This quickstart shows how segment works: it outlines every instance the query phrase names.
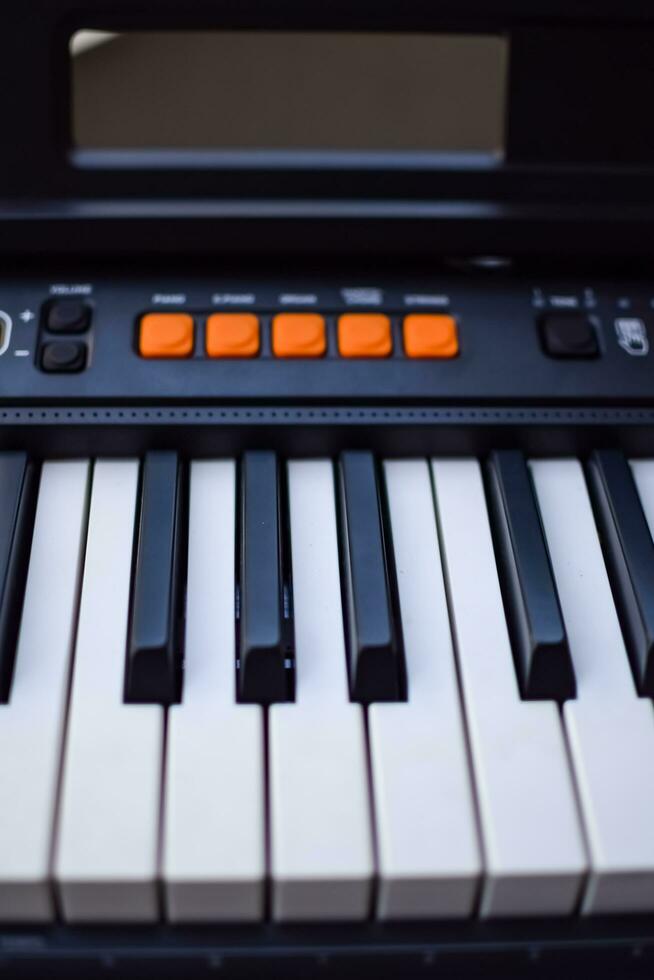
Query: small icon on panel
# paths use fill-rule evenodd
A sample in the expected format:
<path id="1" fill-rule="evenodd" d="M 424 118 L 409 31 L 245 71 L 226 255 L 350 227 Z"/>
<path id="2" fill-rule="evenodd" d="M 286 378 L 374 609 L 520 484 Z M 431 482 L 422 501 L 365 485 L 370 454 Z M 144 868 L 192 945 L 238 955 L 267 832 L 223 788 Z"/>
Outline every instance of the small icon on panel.
<path id="1" fill-rule="evenodd" d="M 35 313 L 29 309 L 24 309 L 19 315 L 21 320 L 25 323 L 29 322 L 35 318 Z"/>
<path id="2" fill-rule="evenodd" d="M 614 325 L 617 339 L 619 346 L 627 353 L 632 356 L 644 356 L 648 354 L 649 348 L 649 342 L 646 327 L 644 322 L 641 318 L 628 317 L 623 318 L 617 318 Z"/>

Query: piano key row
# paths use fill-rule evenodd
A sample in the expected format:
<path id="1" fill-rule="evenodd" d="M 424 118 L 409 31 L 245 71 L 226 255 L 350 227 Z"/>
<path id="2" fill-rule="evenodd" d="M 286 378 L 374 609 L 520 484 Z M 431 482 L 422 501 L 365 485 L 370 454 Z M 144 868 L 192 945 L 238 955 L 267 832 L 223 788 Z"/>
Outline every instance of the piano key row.
<path id="1" fill-rule="evenodd" d="M 293 660 L 293 635 L 290 606 L 290 571 L 288 555 L 285 481 L 274 452 L 246 452 L 240 470 L 237 612 L 238 622 L 237 690 L 240 702 L 266 704 L 293 700 L 293 674 L 288 669 Z M 126 702 L 172 704 L 180 701 L 182 679 L 181 590 L 183 542 L 183 492 L 177 455 L 169 452 L 148 454 L 143 465 L 139 497 L 137 540 L 125 682 Z M 396 623 L 398 616 L 386 551 L 375 461 L 370 453 L 343 453 L 340 465 L 340 502 L 348 656 L 352 699 L 364 702 L 402 699 L 404 695 L 404 667 Z"/>
<path id="2" fill-rule="evenodd" d="M 499 455 L 493 462 L 492 510 L 505 509 L 499 564 L 515 563 L 504 592 L 521 585 L 521 598 L 503 602 L 481 468 L 476 460 L 390 461 L 383 468 L 389 527 L 385 540 L 372 536 L 371 561 L 393 557 L 400 616 L 380 632 L 388 644 L 401 623 L 408 700 L 361 705 L 349 700 L 343 605 L 352 617 L 358 556 L 350 535 L 342 563 L 334 472 L 331 461 L 291 461 L 286 469 L 295 619 L 295 700 L 264 708 L 235 699 L 234 571 L 237 549 L 237 466 L 230 460 L 194 462 L 190 472 L 185 662 L 182 701 L 169 707 L 125 701 L 125 659 L 138 594 L 130 595 L 133 561 L 142 555 L 144 486 L 139 514 L 139 464 L 135 460 L 43 464 L 9 704 L 0 707 L 0 920 L 50 920 L 58 909 L 68 921 L 152 921 L 162 914 L 174 921 L 259 920 L 265 915 L 268 890 L 272 917 L 281 920 L 439 917 L 533 915 L 654 910 L 654 783 L 648 776 L 654 756 L 653 706 L 636 691 L 581 465 L 573 459 L 530 462 L 527 483 L 545 539 L 542 549 L 515 503 L 526 491 L 518 460 Z M 523 691 L 547 650 L 570 656 L 575 688 L 560 712 L 553 700 L 523 700 L 514 664 L 511 635 L 523 637 L 516 658 Z M 165 624 L 176 621 L 167 555 L 179 555 L 179 498 L 157 499 L 167 543 Z M 654 462 L 633 463 L 637 502 L 650 533 L 654 507 Z M 617 539 L 602 531 L 609 556 L 620 545 L 633 591 L 641 588 L 627 530 Z M 613 519 L 626 521 L 634 500 L 614 502 L 607 477 L 594 491 L 611 494 Z M 366 524 L 361 505 L 346 499 L 348 528 Z M 592 465 L 613 472 L 615 457 L 600 454 Z M 169 664 L 165 630 L 154 637 Z M 544 611 L 536 602 L 552 588 Z"/>

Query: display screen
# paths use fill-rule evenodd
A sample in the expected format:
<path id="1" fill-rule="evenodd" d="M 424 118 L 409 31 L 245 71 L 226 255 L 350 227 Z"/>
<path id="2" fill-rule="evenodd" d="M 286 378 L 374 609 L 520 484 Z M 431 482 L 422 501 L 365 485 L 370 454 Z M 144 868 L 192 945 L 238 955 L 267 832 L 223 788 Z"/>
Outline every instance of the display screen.
<path id="1" fill-rule="evenodd" d="M 261 31 L 135 32 L 121 34 L 81 31 L 71 39 L 72 85 L 72 140 L 77 147 L 92 149 L 204 149 L 218 151 L 424 152 L 434 153 L 466 151 L 502 155 L 504 142 L 505 89 L 508 39 L 495 36 L 383 33 L 305 33 Z"/>

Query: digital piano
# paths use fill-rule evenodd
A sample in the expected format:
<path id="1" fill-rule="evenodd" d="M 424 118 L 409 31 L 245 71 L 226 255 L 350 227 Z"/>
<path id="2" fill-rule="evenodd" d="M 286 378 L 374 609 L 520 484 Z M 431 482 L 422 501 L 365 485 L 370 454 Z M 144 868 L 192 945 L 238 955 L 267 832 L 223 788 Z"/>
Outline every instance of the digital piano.
<path id="1" fill-rule="evenodd" d="M 650 978 L 654 973 L 654 502 L 654 11 L 649 2 L 384 0 L 312 4 L 298 0 L 23 0 L 0 9 L 0 757 L 0 972 L 3 976 L 501 978 Z M 174 119 L 172 92 L 195 74 L 184 44 L 189 36 L 223 39 L 206 96 L 220 100 L 204 142 L 171 141 L 205 105 L 201 97 Z M 128 53 L 112 78 L 113 110 L 76 92 L 83 58 L 101 61 L 150 33 L 167 55 L 128 78 Z M 470 81 L 488 124 L 486 42 L 504 83 L 494 97 L 498 129 L 472 146 Z M 161 98 L 133 132 L 124 118 L 141 85 Z M 468 61 L 443 71 L 444 35 Z M 82 127 L 103 113 L 110 124 L 106 138 Z M 105 46 L 75 54 L 79 32 Z"/>

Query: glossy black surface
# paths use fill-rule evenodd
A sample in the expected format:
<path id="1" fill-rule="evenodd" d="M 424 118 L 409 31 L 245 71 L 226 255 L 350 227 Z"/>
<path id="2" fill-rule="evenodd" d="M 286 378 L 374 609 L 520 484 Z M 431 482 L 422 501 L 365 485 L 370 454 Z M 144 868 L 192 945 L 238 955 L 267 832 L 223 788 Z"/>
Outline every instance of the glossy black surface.
<path id="1" fill-rule="evenodd" d="M 623 454 L 616 450 L 604 450 L 593 453 L 588 466 L 589 482 L 592 490 L 596 517 L 601 534 L 605 557 L 637 686 L 641 695 L 648 697 L 654 696 L 654 544 L 629 465 Z"/>
<path id="2" fill-rule="evenodd" d="M 385 544 L 375 459 L 371 453 L 350 451 L 341 454 L 338 473 L 343 601 L 346 624 L 346 639 L 351 699 L 365 703 L 377 701 L 397 701 L 403 698 L 403 661 L 399 630 L 396 626 Z"/>
<path id="3" fill-rule="evenodd" d="M 30 401 L 42 404 L 114 406 L 159 404 L 208 406 L 371 405 L 566 407 L 609 405 L 654 405 L 654 288 L 649 280 L 545 273 L 496 265 L 489 269 L 468 266 L 430 271 L 351 267 L 343 261 L 335 268 L 312 267 L 296 274 L 244 266 L 230 273 L 222 266 L 204 274 L 156 271 L 144 276 L 124 267 L 94 271 L 78 279 L 80 269 L 31 278 L 0 278 L 0 309 L 13 323 L 8 349 L 0 355 L 0 407 Z M 44 301 L 61 294 L 82 295 L 93 305 L 93 325 L 85 335 L 68 335 L 65 340 L 88 345 L 87 367 L 76 373 L 46 373 L 38 369 L 39 344 L 59 339 L 40 328 L 38 312 Z M 193 357 L 144 359 L 137 352 L 137 324 L 142 313 L 149 311 L 193 314 L 197 330 Z M 326 317 L 327 349 L 324 358 L 276 358 L 271 349 L 271 319 L 278 311 L 317 312 Z M 401 333 L 404 316 L 417 313 L 445 313 L 456 317 L 461 352 L 453 359 L 411 359 L 404 352 Z M 350 359 L 338 356 L 336 337 L 337 318 L 344 312 L 385 313 L 392 319 L 393 351 L 389 357 Z M 205 355 L 206 318 L 213 311 L 253 313 L 260 318 L 261 353 L 255 358 L 210 358 Z M 552 358 L 543 351 L 539 318 L 559 313 L 561 308 L 592 319 L 601 352 L 597 358 Z M 621 347 L 617 326 L 626 317 L 639 321 L 649 349 L 641 356 Z"/>
<path id="4" fill-rule="evenodd" d="M 275 452 L 245 452 L 241 464 L 241 507 L 240 598 L 238 694 L 241 701 L 265 704 L 286 700 L 288 693 L 288 679 L 285 665 L 283 576 L 282 567 L 282 530 L 280 524 L 280 499 L 278 461 Z"/>
<path id="5" fill-rule="evenodd" d="M 551 357 L 566 358 L 577 358 L 594 357 L 599 354 L 599 348 L 595 324 L 592 317 L 582 313 L 549 313 L 540 318 L 540 327 L 544 351 Z"/>
<path id="6" fill-rule="evenodd" d="M 59 340 L 46 343 L 42 346 L 40 363 L 42 370 L 49 373 L 67 373 L 80 371 L 85 367 L 87 352 L 86 344 L 80 342 Z"/>
<path id="7" fill-rule="evenodd" d="M 181 617 L 182 577 L 185 573 L 183 560 L 182 489 L 178 455 L 171 452 L 150 452 L 143 461 L 140 495 L 140 512 L 137 531 L 135 567 L 132 586 L 131 612 L 126 671 L 125 701 L 135 703 L 171 704 L 180 700 L 183 638 Z"/>
<path id="8" fill-rule="evenodd" d="M 36 477 L 34 467 L 25 453 L 0 453 L 0 492 L 2 503 L 0 507 L 0 704 L 9 701 L 14 665 L 18 630 L 20 621 L 33 527 Z"/>
<path id="9" fill-rule="evenodd" d="M 81 333 L 89 328 L 91 321 L 91 307 L 82 300 L 72 299 L 60 299 L 49 302 L 44 311 L 44 325 L 50 333 Z"/>
<path id="10" fill-rule="evenodd" d="M 142 5 L 113 0 L 29 0 L 29 17 L 21 4 L 5 3 L 0 12 L 0 30 L 4 43 L 0 80 L 0 112 L 6 135 L 0 160 L 2 194 L 0 250 L 3 254 L 189 255 L 286 254 L 431 255 L 553 253 L 635 254 L 649 249 L 654 221 L 654 144 L 641 107 L 654 103 L 653 22 L 651 6 L 641 0 L 590 6 L 582 0 L 520 4 L 512 0 L 425 3 L 363 0 L 310 5 L 294 0 L 272 4 L 257 0 L 208 4 L 202 0 L 162 0 Z M 394 153 L 304 156 L 302 152 L 213 154 L 204 152 L 84 153 L 72 144 L 68 39 L 77 27 L 109 30 L 250 28 L 304 30 L 457 31 L 508 35 L 510 48 L 505 155 Z"/>
<path id="11" fill-rule="evenodd" d="M 552 699 L 560 702 L 575 696 L 576 687 L 573 667 L 558 597 L 540 518 L 525 458 L 519 451 L 505 450 L 492 453 L 487 469 L 490 511 L 492 515 L 495 544 L 507 617 L 522 696 L 527 699 Z"/>

